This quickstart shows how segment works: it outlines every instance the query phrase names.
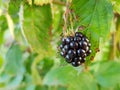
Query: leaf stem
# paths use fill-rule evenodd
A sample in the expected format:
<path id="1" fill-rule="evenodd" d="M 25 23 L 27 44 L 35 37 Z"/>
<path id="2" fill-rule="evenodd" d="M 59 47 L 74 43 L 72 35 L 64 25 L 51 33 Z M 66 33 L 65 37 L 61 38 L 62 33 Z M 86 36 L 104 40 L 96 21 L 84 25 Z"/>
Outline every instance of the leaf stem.
<path id="1" fill-rule="evenodd" d="M 21 31 L 22 37 L 26 45 L 27 43 L 28 45 L 28 42 L 25 35 L 23 28 L 23 19 L 24 21 L 23 12 L 24 14 L 23 10 L 24 8 L 22 4 L 20 6 L 19 16 L 19 20 Z"/>

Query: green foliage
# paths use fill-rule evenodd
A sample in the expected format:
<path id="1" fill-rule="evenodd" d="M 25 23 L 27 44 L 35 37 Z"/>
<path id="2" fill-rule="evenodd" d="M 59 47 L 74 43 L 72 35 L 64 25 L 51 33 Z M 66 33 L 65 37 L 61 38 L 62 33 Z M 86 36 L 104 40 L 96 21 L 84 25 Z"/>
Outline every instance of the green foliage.
<path id="1" fill-rule="evenodd" d="M 81 26 L 85 26 L 86 27 L 84 32 L 89 38 L 92 44 L 92 53 L 91 55 L 93 58 L 96 52 L 95 50 L 99 48 L 99 40 L 101 36 L 105 40 L 108 35 L 110 31 L 111 22 L 113 18 L 113 14 L 112 7 L 111 3 L 110 3 L 106 0 L 81 0 L 83 1 L 77 0 L 73 0 L 71 8 L 72 8 L 74 12 L 78 19 L 79 20 L 75 21 L 75 27 Z M 91 59 L 89 58 L 88 58 L 89 60 Z"/>
<path id="2" fill-rule="evenodd" d="M 0 37 L 1 35 L 0 40 L 0 44 L 2 44 L 4 40 L 3 41 L 4 32 L 7 28 L 6 19 L 4 16 L 0 16 L 0 26 L 3 26 L 1 27 L 0 28 Z"/>
<path id="3" fill-rule="evenodd" d="M 120 38 L 120 0 L 25 0 L 0 0 L 0 90 L 120 90 L 120 77 L 119 79 L 120 73 L 120 42 L 119 38 Z M 73 67 L 65 63 L 64 59 L 60 57 L 57 53 L 59 50 L 57 47 L 59 43 L 64 26 L 69 27 L 66 31 L 73 29 L 75 30 L 82 26 L 84 30 L 78 30 L 85 34 L 89 39 L 91 43 L 92 53 L 91 55 L 87 57 L 87 63 L 78 67 Z M 69 16 L 67 18 L 65 17 L 64 13 Z M 66 8 L 70 9 L 66 12 Z M 66 4 L 70 4 L 67 7 Z M 68 22 L 65 24 L 65 20 Z M 91 60 L 95 60 L 92 63 Z"/>
<path id="4" fill-rule="evenodd" d="M 11 15 L 12 19 L 14 22 L 14 23 L 18 24 L 19 23 L 19 19 L 18 16 L 19 18 L 19 13 L 20 5 L 22 1 L 20 0 L 19 1 L 15 0 L 11 0 L 9 3 L 8 13 Z M 14 10 L 14 8 L 15 8 L 15 9 Z"/>
<path id="5" fill-rule="evenodd" d="M 0 68 L 1 68 L 4 62 L 2 56 L 0 54 Z"/>
<path id="6" fill-rule="evenodd" d="M 104 38 L 107 36 L 110 30 L 110 27 L 113 14 L 112 10 L 112 6 L 111 3 L 110 3 L 106 0 L 98 0 L 100 1 L 94 0 L 88 0 L 90 1 L 85 0 L 81 1 L 75 0 L 73 0 L 72 5 L 74 11 L 77 16 L 78 14 L 78 16 L 80 20 L 77 22 L 76 22 L 79 26 L 82 25 L 86 26 L 88 30 L 85 31 L 91 34 L 91 36 L 92 40 L 96 40 L 94 39 L 98 40 L 100 37 L 100 36 Z M 89 10 L 86 9 L 89 8 Z"/>
<path id="7" fill-rule="evenodd" d="M 28 41 L 31 45 L 34 51 L 38 53 L 39 53 L 41 54 L 38 54 L 42 56 L 41 52 L 45 54 L 42 55 L 46 55 L 50 52 L 48 51 L 51 50 L 51 46 L 50 43 L 51 37 L 50 33 L 51 28 L 50 28 L 52 24 L 51 25 L 52 21 L 51 10 L 49 3 L 48 5 L 40 6 L 42 7 L 34 6 L 35 5 L 31 6 L 27 5 L 24 7 L 24 17 L 25 15 L 24 19 L 25 18 L 23 23 L 24 25 L 24 31 L 26 35 Z M 41 49 L 42 48 L 44 49 Z"/>
<path id="8" fill-rule="evenodd" d="M 23 65 L 22 67 L 23 63 L 22 58 L 22 53 L 18 45 L 14 43 L 13 43 L 9 49 L 6 54 L 5 68 L 5 72 L 12 75 L 23 72 L 23 67 L 22 69 Z"/>
<path id="9" fill-rule="evenodd" d="M 95 72 L 95 76 L 97 80 L 97 81 L 100 85 L 104 87 L 108 87 L 108 88 L 113 86 L 117 84 L 118 83 L 120 83 L 120 76 L 119 78 L 120 73 L 119 68 L 120 70 L 120 63 L 118 62 L 108 61 L 110 62 L 106 62 L 100 63 L 98 70 Z"/>
<path id="10" fill-rule="evenodd" d="M 120 14 L 120 1 L 118 0 L 111 0 L 111 1 L 113 4 L 113 9 L 114 7 L 115 12 Z"/>
<path id="11" fill-rule="evenodd" d="M 65 66 L 63 67 L 58 67 L 60 68 L 53 69 L 45 76 L 44 83 L 46 85 L 61 85 L 65 86 L 64 85 L 68 87 L 69 86 L 68 90 L 74 90 L 72 89 L 77 90 L 79 90 L 80 87 L 82 90 L 88 90 L 86 89 L 92 90 L 96 90 L 97 88 L 96 82 L 95 81 L 91 74 L 88 72 L 83 72 L 79 74 L 76 69 L 75 71 L 74 68 L 70 66 Z"/>

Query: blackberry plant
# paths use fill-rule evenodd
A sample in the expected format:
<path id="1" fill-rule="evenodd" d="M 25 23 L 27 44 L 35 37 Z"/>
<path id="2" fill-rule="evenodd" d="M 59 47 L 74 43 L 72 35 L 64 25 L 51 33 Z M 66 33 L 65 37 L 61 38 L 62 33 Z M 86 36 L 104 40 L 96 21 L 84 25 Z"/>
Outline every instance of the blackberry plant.
<path id="1" fill-rule="evenodd" d="M 120 0 L 0 0 L 0 90 L 89 90 L 120 90 L 120 28 Z M 57 57 L 57 47 L 59 44 L 59 53 L 63 59 Z M 60 41 L 60 35 L 63 36 Z M 63 64 L 67 62 L 68 65 Z"/>

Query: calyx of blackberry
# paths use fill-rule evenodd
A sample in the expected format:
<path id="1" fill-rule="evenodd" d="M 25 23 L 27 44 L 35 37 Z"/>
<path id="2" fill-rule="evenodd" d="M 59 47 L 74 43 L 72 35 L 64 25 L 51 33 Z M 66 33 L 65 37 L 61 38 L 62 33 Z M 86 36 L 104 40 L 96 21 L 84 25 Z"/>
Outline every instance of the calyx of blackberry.
<path id="1" fill-rule="evenodd" d="M 59 45 L 60 51 L 60 55 L 65 58 L 65 59 L 67 63 L 71 63 L 71 65 L 75 67 L 79 66 L 83 63 L 85 63 L 86 57 L 90 55 L 91 53 L 91 49 L 90 51 L 91 44 L 88 38 L 80 32 L 76 32 L 75 35 L 72 36 L 62 37 L 60 47 Z"/>

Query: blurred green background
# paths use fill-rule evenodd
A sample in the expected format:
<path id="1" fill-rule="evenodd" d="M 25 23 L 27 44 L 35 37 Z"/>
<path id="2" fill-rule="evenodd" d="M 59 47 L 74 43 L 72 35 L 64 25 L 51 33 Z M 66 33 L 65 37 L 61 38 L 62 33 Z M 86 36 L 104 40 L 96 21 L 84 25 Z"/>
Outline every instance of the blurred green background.
<path id="1" fill-rule="evenodd" d="M 120 0 L 61 0 L 0 0 L 0 90 L 120 90 Z M 75 29 L 79 27 L 79 29 L 83 27 L 84 30 L 79 31 L 83 33 L 90 39 L 92 52 L 91 56 L 87 57 L 87 62 L 79 67 L 74 67 L 66 63 L 64 59 L 60 56 L 57 48 L 60 42 L 62 31 L 65 26 L 65 19 L 67 22 L 67 32 L 71 32 L 71 28 Z M 67 14 L 66 8 L 66 4 L 69 4 L 69 7 L 71 14 L 68 14 L 68 18 L 63 18 L 65 13 Z"/>

